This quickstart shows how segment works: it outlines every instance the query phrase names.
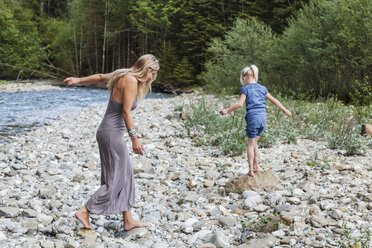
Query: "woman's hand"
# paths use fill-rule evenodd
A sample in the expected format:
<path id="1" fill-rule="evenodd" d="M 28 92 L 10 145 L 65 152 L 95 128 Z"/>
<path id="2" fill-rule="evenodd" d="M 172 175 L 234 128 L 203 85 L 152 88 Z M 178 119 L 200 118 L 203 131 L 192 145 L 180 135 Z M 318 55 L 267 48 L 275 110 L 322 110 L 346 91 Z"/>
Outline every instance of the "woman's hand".
<path id="1" fill-rule="evenodd" d="M 133 149 L 133 151 L 135 154 L 139 154 L 143 155 L 144 151 L 144 148 L 138 139 L 137 136 L 132 136 L 134 137 L 131 137 Z"/>
<path id="2" fill-rule="evenodd" d="M 62 82 L 66 83 L 66 86 L 70 86 L 75 84 L 79 84 L 80 80 L 80 78 L 73 77 L 69 77 L 67 78 Z"/>
<path id="3" fill-rule="evenodd" d="M 221 111 L 219 112 L 222 116 L 227 114 L 227 110 L 225 109 L 221 109 L 223 110 L 219 110 Z"/>

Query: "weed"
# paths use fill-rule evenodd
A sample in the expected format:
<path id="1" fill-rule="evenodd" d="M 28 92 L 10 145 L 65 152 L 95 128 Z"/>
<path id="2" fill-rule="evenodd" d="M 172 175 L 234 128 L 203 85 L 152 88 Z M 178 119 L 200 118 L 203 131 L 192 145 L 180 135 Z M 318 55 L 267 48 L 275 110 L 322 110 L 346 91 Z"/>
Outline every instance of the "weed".
<path id="1" fill-rule="evenodd" d="M 260 216 L 256 219 L 248 218 L 242 224 L 243 229 L 248 229 L 252 231 L 259 232 L 266 232 L 264 233 L 272 232 L 276 230 L 278 231 L 280 218 L 276 217 L 277 216 L 272 216 L 273 218 L 265 216 Z"/>
<path id="2" fill-rule="evenodd" d="M 314 168 L 320 168 L 323 172 L 323 170 L 331 168 L 330 167 L 329 158 L 327 157 L 321 158 L 319 157 L 317 152 L 316 151 L 310 159 L 306 164 L 311 167 Z"/>
<path id="3" fill-rule="evenodd" d="M 318 102 L 312 102 L 283 98 L 279 99 L 293 114 L 292 119 L 287 118 L 283 113 L 270 103 L 266 104 L 267 120 L 267 125 L 266 129 L 261 136 L 257 144 L 261 147 L 273 147 L 279 142 L 296 144 L 299 138 L 307 138 L 313 140 L 327 140 L 331 149 L 340 149 L 345 150 L 345 155 L 363 155 L 368 146 L 372 148 L 372 139 L 360 135 L 360 131 L 356 125 L 358 122 L 358 118 L 364 120 L 371 117 L 371 112 L 369 106 L 363 106 L 357 109 L 353 107 L 346 106 L 336 99 L 332 98 Z M 203 96 L 199 101 L 195 101 L 175 108 L 175 111 L 182 111 L 185 115 L 184 127 L 188 135 L 192 137 L 194 144 L 200 146 L 208 145 L 217 146 L 224 154 L 239 155 L 244 153 L 247 148 L 247 140 L 245 130 L 245 109 L 242 108 L 222 118 L 217 111 L 230 105 L 236 102 L 236 98 L 219 96 Z M 363 112 L 358 114 L 357 110 Z"/>
<path id="4" fill-rule="evenodd" d="M 351 230 L 348 228 L 347 227 L 345 222 L 343 222 L 342 228 L 343 230 L 343 234 L 341 242 L 340 240 L 339 243 L 340 247 L 343 248 L 351 248 L 349 247 L 356 248 L 366 248 L 370 247 L 371 243 L 371 231 L 367 229 L 364 230 L 361 237 L 359 238 L 352 238 L 351 235 Z"/>

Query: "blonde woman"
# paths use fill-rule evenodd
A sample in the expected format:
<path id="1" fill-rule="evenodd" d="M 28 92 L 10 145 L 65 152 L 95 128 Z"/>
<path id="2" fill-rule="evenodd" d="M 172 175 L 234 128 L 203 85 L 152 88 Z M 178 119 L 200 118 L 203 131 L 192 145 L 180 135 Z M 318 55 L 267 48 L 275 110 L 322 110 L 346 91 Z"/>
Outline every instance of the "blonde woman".
<path id="1" fill-rule="evenodd" d="M 245 119 L 247 124 L 245 129 L 248 137 L 248 144 L 247 153 L 249 169 L 248 175 L 252 176 L 259 171 L 258 162 L 259 157 L 258 154 L 258 140 L 266 127 L 266 119 L 265 98 L 269 99 L 273 104 L 291 118 L 293 114 L 288 110 L 275 98 L 269 94 L 265 86 L 260 85 L 258 82 L 258 68 L 254 65 L 244 67 L 241 72 L 240 81 L 243 86 L 240 92 L 240 98 L 236 104 L 227 109 L 220 110 L 220 115 L 225 115 L 242 107 L 245 101 L 246 105 L 246 112 Z"/>
<path id="2" fill-rule="evenodd" d="M 157 75 L 158 70 L 160 69 L 158 61 L 153 55 L 149 54 L 140 57 L 130 69 L 120 69 L 108 74 L 98 74 L 81 78 L 75 78 L 71 77 L 64 80 L 67 86 L 84 83 L 91 83 L 108 82 L 108 86 L 110 93 L 110 97 L 104 117 L 98 128 L 96 136 L 99 148 L 101 163 L 101 186 L 90 198 L 85 205 L 75 213 L 75 217 L 88 229 L 93 229 L 89 221 L 89 214 L 112 214 L 123 213 L 124 227 L 125 231 L 138 227 L 146 227 L 147 225 L 133 219 L 131 209 L 135 203 L 135 190 L 134 179 L 128 151 L 123 138 L 123 132 L 127 129 L 132 142 L 133 152 L 137 154 L 143 154 L 144 149 L 137 137 L 133 124 L 131 114 L 131 110 L 135 109 L 137 104 L 137 100 L 143 99 L 148 92 Z"/>

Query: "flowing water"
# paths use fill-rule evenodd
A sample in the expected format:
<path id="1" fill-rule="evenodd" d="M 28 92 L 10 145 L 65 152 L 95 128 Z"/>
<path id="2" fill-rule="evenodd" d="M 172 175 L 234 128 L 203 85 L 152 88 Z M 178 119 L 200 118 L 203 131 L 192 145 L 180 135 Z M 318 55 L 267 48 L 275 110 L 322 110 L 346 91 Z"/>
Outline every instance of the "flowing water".
<path id="1" fill-rule="evenodd" d="M 51 90 L 27 92 L 0 92 L 0 143 L 8 141 L 10 136 L 18 135 L 28 131 L 36 127 L 43 125 L 61 115 L 68 113 L 80 111 L 84 108 L 96 105 L 107 104 L 109 96 L 107 89 L 95 89 L 79 87 L 75 87 L 73 88 L 65 88 L 57 90 Z M 153 94 L 148 94 L 146 98 L 164 98 L 169 97 L 172 95 L 160 93 L 151 93 Z"/>

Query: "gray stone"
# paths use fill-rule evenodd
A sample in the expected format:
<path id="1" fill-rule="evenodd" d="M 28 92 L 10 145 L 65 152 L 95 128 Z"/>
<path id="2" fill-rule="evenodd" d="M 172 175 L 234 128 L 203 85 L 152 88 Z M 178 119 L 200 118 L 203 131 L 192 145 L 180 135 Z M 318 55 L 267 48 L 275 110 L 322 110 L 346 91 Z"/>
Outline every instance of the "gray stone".
<path id="1" fill-rule="evenodd" d="M 264 212 L 269 209 L 269 207 L 263 204 L 260 204 L 254 207 L 254 209 L 255 211 L 260 213 L 263 212 Z"/>
<path id="2" fill-rule="evenodd" d="M 294 207 L 294 206 L 287 204 L 283 205 L 279 205 L 273 210 L 276 212 L 280 214 L 283 211 L 290 212 Z"/>
<path id="3" fill-rule="evenodd" d="M 53 216 L 47 215 L 42 213 L 38 213 L 37 216 L 37 220 L 42 223 L 48 224 L 52 223 L 53 219 Z"/>
<path id="4" fill-rule="evenodd" d="M 227 242 L 227 238 L 222 233 L 217 231 L 218 232 L 214 232 L 212 236 L 209 241 L 209 242 L 213 244 L 218 248 L 224 248 L 229 247 L 229 243 Z"/>
<path id="5" fill-rule="evenodd" d="M 273 234 L 276 238 L 277 237 L 281 238 L 285 236 L 285 232 L 282 230 L 279 230 L 272 232 L 272 236 Z"/>
<path id="6" fill-rule="evenodd" d="M 299 205 L 301 203 L 300 199 L 299 199 L 296 197 L 291 197 L 287 199 L 288 203 L 295 205 Z"/>
<path id="7" fill-rule="evenodd" d="M 115 237 L 117 238 L 119 237 L 124 239 L 128 238 L 132 240 L 135 240 L 143 237 L 147 234 L 149 234 L 146 228 L 135 228 L 128 231 L 123 231 L 125 230 L 115 233 Z"/>
<path id="8" fill-rule="evenodd" d="M 242 193 L 244 199 L 245 197 L 244 205 L 249 209 L 251 209 L 255 207 L 263 202 L 262 197 L 256 192 L 247 190 Z"/>
<path id="9" fill-rule="evenodd" d="M 41 242 L 41 247 L 46 248 L 54 248 L 55 246 L 54 242 L 49 240 L 46 240 Z"/>
<path id="10" fill-rule="evenodd" d="M 37 217 L 38 213 L 37 211 L 30 209 L 26 209 L 22 211 L 22 216 L 30 218 L 31 216 L 31 218 L 33 217 Z"/>
<path id="11" fill-rule="evenodd" d="M 234 226 L 236 223 L 237 222 L 235 218 L 231 216 L 220 216 L 216 218 L 222 226 Z"/>
<path id="12" fill-rule="evenodd" d="M 267 238 L 259 239 L 254 239 L 250 240 L 246 243 L 239 246 L 237 247 L 240 248 L 266 248 L 271 247 L 275 244 L 276 240 L 275 236 L 271 235 L 270 234 Z"/>
<path id="13" fill-rule="evenodd" d="M 80 247 L 79 243 L 72 238 L 68 238 L 65 245 L 65 248 L 78 248 Z"/>
<path id="14" fill-rule="evenodd" d="M 0 207 L 0 217 L 2 217 L 2 216 L 10 218 L 17 217 L 19 214 L 20 213 L 19 208 L 13 207 Z"/>
<path id="15" fill-rule="evenodd" d="M 104 228 L 106 229 L 118 231 L 120 228 L 120 224 L 119 222 L 115 222 L 112 221 L 104 223 Z"/>
<path id="16" fill-rule="evenodd" d="M 73 233 L 76 228 L 76 223 L 74 219 L 70 218 L 61 218 L 59 219 L 53 223 L 52 228 L 53 232 L 58 233 L 62 233 L 69 234 Z"/>

